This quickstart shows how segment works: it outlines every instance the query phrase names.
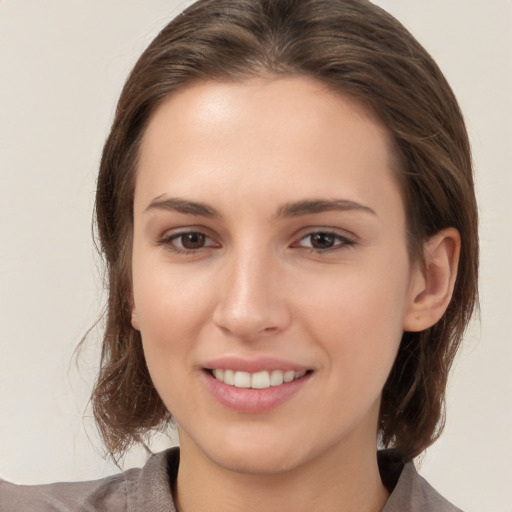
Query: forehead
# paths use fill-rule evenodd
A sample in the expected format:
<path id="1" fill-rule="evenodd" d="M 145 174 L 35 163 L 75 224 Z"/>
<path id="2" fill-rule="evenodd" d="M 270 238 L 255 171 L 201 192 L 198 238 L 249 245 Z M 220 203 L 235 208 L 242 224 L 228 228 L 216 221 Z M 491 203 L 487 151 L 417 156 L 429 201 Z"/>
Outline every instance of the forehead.
<path id="1" fill-rule="evenodd" d="M 227 189 L 233 194 L 248 196 L 261 192 L 262 197 L 296 194 L 324 197 L 334 188 L 357 201 L 359 195 L 380 197 L 383 183 L 397 187 L 391 168 L 392 155 L 389 131 L 369 110 L 351 97 L 332 92 L 322 83 L 306 77 L 268 77 L 239 82 L 200 82 L 176 91 L 157 108 L 148 125 L 142 141 L 136 189 L 136 201 L 142 197 L 147 201 L 166 192 L 183 196 L 206 194 Z"/>
<path id="2" fill-rule="evenodd" d="M 153 114 L 143 138 L 142 152 L 157 139 L 155 132 L 165 126 L 167 131 L 172 128 L 177 141 L 188 133 L 201 134 L 201 130 L 211 140 L 222 126 L 223 135 L 231 127 L 235 131 L 231 135 L 240 134 L 237 129 L 243 124 L 244 134 L 248 134 L 248 121 L 256 131 L 261 127 L 269 137 L 276 135 L 301 135 L 313 140 L 317 137 L 328 138 L 325 128 L 335 128 L 342 118 L 345 123 L 351 119 L 387 143 L 390 139 L 388 130 L 371 109 L 350 95 L 335 91 L 319 81 L 305 76 L 278 76 L 270 75 L 238 82 L 206 81 L 195 82 L 172 93 L 162 102 Z M 330 131 L 337 140 L 343 133 Z"/>

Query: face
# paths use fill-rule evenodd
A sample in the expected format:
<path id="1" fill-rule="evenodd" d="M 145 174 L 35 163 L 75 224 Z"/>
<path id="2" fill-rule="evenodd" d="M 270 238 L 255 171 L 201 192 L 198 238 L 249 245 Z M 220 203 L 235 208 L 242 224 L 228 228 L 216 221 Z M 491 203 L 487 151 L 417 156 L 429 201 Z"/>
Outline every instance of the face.
<path id="1" fill-rule="evenodd" d="M 360 456 L 364 451 L 374 453 L 381 391 L 396 356 L 412 294 L 413 272 L 407 256 L 405 208 L 390 166 L 389 138 L 385 128 L 353 99 L 334 94 L 312 79 L 290 77 L 261 79 L 238 83 L 201 83 L 176 92 L 157 109 L 150 122 L 142 142 L 134 202 L 133 281 L 133 326 L 140 331 L 149 371 L 162 400 L 178 422 L 182 449 L 224 468 L 251 473 L 264 473 L 290 470 L 332 456 Z"/>

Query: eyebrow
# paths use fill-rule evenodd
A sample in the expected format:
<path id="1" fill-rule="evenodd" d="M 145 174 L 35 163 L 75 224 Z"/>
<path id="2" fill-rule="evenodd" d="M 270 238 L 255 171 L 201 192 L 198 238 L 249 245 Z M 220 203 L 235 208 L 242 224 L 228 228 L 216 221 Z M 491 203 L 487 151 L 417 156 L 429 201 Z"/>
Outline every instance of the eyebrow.
<path id="1" fill-rule="evenodd" d="M 320 213 L 330 211 L 361 211 L 377 216 L 376 212 L 370 207 L 351 200 L 343 199 L 326 200 L 322 199 L 313 199 L 287 203 L 280 208 L 277 217 L 295 217 L 303 215 Z"/>
<path id="2" fill-rule="evenodd" d="M 177 198 L 164 198 L 160 196 L 152 201 L 146 209 L 148 211 L 155 209 L 169 210 L 184 214 L 200 216 L 219 219 L 223 217 L 216 209 L 204 203 Z"/>
<path id="3" fill-rule="evenodd" d="M 315 214 L 330 211 L 361 211 L 377 216 L 376 212 L 370 207 L 351 200 L 343 199 L 326 200 L 324 199 L 312 199 L 287 203 L 278 209 L 276 217 L 281 218 L 297 217 L 302 215 Z M 169 210 L 185 214 L 219 219 L 223 218 L 220 212 L 208 204 L 179 198 L 166 198 L 159 196 L 152 201 L 146 209 L 148 211 L 155 209 Z"/>

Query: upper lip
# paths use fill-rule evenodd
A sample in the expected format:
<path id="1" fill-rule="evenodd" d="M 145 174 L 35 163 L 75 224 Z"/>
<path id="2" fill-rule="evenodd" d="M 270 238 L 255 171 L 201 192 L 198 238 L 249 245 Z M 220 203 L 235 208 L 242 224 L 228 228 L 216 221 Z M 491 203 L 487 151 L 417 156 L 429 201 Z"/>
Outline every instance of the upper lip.
<path id="1" fill-rule="evenodd" d="M 311 370 L 311 367 L 286 360 L 269 356 L 260 356 L 251 358 L 236 356 L 222 356 L 205 362 L 203 367 L 209 370 L 216 369 L 242 371 L 250 373 L 254 373 L 262 371 L 270 371 L 277 370 L 288 371 L 292 370 L 294 371 Z"/>

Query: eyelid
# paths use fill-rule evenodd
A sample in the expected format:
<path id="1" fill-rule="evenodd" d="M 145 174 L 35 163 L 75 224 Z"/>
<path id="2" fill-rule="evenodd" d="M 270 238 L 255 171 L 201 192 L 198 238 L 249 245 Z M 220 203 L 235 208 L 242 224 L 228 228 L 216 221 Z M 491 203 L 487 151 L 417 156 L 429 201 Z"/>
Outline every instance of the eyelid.
<path id="1" fill-rule="evenodd" d="M 301 232 L 295 239 L 291 246 L 301 248 L 307 249 L 313 252 L 324 253 L 331 251 L 341 250 L 355 245 L 357 241 L 357 237 L 353 234 L 349 234 L 345 231 L 341 232 L 337 229 L 331 228 L 316 227 L 314 228 L 307 228 L 307 230 L 301 230 Z M 333 247 L 325 248 L 318 248 L 301 245 L 300 242 L 316 234 L 322 234 L 332 236 L 338 239 L 338 243 L 335 243 Z"/>
<path id="2" fill-rule="evenodd" d="M 215 238 L 210 234 L 208 230 L 203 227 L 197 226 L 193 226 L 189 227 L 177 228 L 164 232 L 157 240 L 157 244 L 163 246 L 167 249 L 176 253 L 191 254 L 196 253 L 202 250 L 212 248 L 218 248 L 222 245 L 214 239 Z M 189 249 L 182 247 L 176 246 L 173 242 L 183 236 L 189 234 L 199 234 L 204 235 L 205 239 L 214 243 L 207 243 L 203 246 L 196 249 Z"/>

